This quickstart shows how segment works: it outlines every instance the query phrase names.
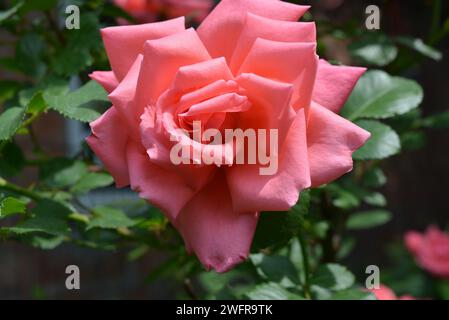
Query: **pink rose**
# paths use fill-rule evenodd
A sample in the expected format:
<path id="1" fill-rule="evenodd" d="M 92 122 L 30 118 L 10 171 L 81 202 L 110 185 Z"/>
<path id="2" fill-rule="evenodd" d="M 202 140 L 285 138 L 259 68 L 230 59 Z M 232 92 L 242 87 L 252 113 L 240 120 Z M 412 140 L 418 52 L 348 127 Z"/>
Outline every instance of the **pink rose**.
<path id="1" fill-rule="evenodd" d="M 379 289 L 375 289 L 369 290 L 368 291 L 373 293 L 377 299 L 378 300 L 415 300 L 417 299 L 409 295 L 405 295 L 398 298 L 396 294 L 388 287 L 384 285 L 381 285 Z"/>
<path id="2" fill-rule="evenodd" d="M 196 30 L 184 30 L 184 18 L 143 25 L 105 28 L 101 32 L 113 71 L 92 73 L 91 77 L 105 87 L 113 106 L 91 125 L 92 135 L 86 140 L 116 180 L 117 187 L 131 186 L 140 196 L 161 209 L 182 235 L 189 253 L 194 251 L 205 267 L 223 273 L 247 257 L 260 212 L 267 211 L 286 211 L 296 204 L 301 190 L 325 184 L 352 170 L 352 153 L 364 144 L 370 134 L 337 114 L 365 69 L 356 67 L 334 66 L 319 60 L 316 54 L 316 32 L 314 23 L 296 22 L 310 7 L 269 0 L 223 0 Z M 278 130 L 278 152 L 270 153 L 278 163 L 278 169 L 274 175 L 260 175 L 261 163 L 226 166 L 199 164 L 174 164 L 170 156 L 171 150 L 180 144 L 188 150 L 204 150 L 220 158 L 233 161 L 233 154 L 221 153 L 223 146 L 198 142 L 187 135 L 179 135 L 180 128 L 192 133 L 192 121 L 201 120 L 205 128 L 215 128 L 220 132 L 229 128 Z"/>
<path id="3" fill-rule="evenodd" d="M 114 3 L 136 19 L 138 22 L 142 23 L 153 22 L 157 20 L 159 15 L 164 15 L 169 18 L 173 18 L 181 16 L 187 16 L 200 23 L 207 15 L 212 8 L 214 4 L 213 0 L 114 0 Z"/>
<path id="4" fill-rule="evenodd" d="M 449 235 L 439 230 L 438 227 L 430 226 L 424 234 L 422 234 L 412 231 L 407 233 L 404 240 L 406 246 L 421 267 L 436 276 L 444 278 L 449 278 Z"/>

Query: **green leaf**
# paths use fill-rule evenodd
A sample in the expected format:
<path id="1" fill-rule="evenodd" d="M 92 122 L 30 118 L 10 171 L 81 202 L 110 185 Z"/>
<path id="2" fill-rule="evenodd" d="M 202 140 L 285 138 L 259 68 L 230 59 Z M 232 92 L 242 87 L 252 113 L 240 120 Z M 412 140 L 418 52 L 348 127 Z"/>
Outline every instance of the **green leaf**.
<path id="1" fill-rule="evenodd" d="M 261 253 L 259 254 L 254 254 L 250 255 L 250 259 L 252 263 L 256 268 L 258 274 L 264 279 L 273 282 L 275 282 L 286 288 L 291 288 L 296 286 L 299 284 L 299 280 L 297 272 L 294 265 L 292 263 L 287 257 L 279 256 L 269 256 Z"/>
<path id="2" fill-rule="evenodd" d="M 0 176 L 5 177 L 12 177 L 18 175 L 22 171 L 25 161 L 24 155 L 22 151 L 18 145 L 12 141 L 7 143 L 3 148 L 2 152 L 0 154 Z"/>
<path id="3" fill-rule="evenodd" d="M 69 159 L 63 158 L 55 158 L 50 161 L 46 163 L 41 166 L 39 174 L 39 178 L 47 185 L 54 188 L 62 188 L 74 185 L 76 183 L 84 176 L 89 172 L 85 163 L 80 161 L 74 161 Z"/>
<path id="4" fill-rule="evenodd" d="M 413 151 L 418 150 L 424 147 L 426 143 L 426 136 L 424 132 L 418 131 L 412 131 L 404 133 L 400 136 L 401 144 L 402 149 L 408 151 Z"/>
<path id="5" fill-rule="evenodd" d="M 312 224 L 312 231 L 314 235 L 320 239 L 324 239 L 325 238 L 330 227 L 329 222 L 325 221 L 319 221 Z"/>
<path id="6" fill-rule="evenodd" d="M 94 216 L 87 225 L 86 230 L 89 230 L 93 228 L 114 229 L 128 227 L 135 225 L 135 221 L 129 218 L 123 211 L 118 209 L 101 206 L 94 208 Z"/>
<path id="7" fill-rule="evenodd" d="M 417 52 L 426 57 L 430 58 L 434 60 L 439 61 L 443 58 L 443 54 L 439 51 L 432 47 L 424 43 L 422 39 L 417 38 L 405 37 L 397 37 L 396 40 L 399 44 L 403 45 Z"/>
<path id="8" fill-rule="evenodd" d="M 83 122 L 90 122 L 99 117 L 100 113 L 91 108 L 98 104 L 98 101 L 108 102 L 107 94 L 101 86 L 94 81 L 90 81 L 79 89 L 70 93 L 66 94 L 53 96 L 47 93 L 44 96 L 50 108 L 51 108 L 60 113 L 64 116 L 69 118 Z"/>
<path id="9" fill-rule="evenodd" d="M 0 103 L 2 103 L 7 100 L 13 97 L 18 89 L 20 88 L 20 84 L 13 81 L 4 80 L 0 81 Z"/>
<path id="10" fill-rule="evenodd" d="M 332 204 L 336 207 L 341 209 L 348 210 L 358 207 L 360 204 L 360 202 L 356 195 L 355 195 L 348 190 L 345 189 L 335 184 L 331 184 L 326 187 L 329 191 L 332 198 Z"/>
<path id="11" fill-rule="evenodd" d="M 390 38 L 389 38 L 384 35 L 377 36 L 369 36 L 359 41 L 353 43 L 348 47 L 353 57 L 359 60 L 364 64 L 368 64 L 381 67 L 387 65 L 396 59 L 398 53 L 398 49 Z"/>
<path id="12" fill-rule="evenodd" d="M 0 24 L 4 21 L 16 14 L 18 11 L 23 5 L 23 1 L 20 1 L 12 7 L 4 11 L 0 11 Z"/>
<path id="13" fill-rule="evenodd" d="M 64 242 L 64 236 L 42 237 L 44 236 L 32 236 L 28 241 L 30 245 L 36 248 L 43 250 L 53 250 Z"/>
<path id="14" fill-rule="evenodd" d="M 24 119 L 26 110 L 20 107 L 13 107 L 4 111 L 0 116 L 0 140 L 8 140 L 14 135 L 21 125 Z"/>
<path id="15" fill-rule="evenodd" d="M 102 47 L 98 45 L 101 44 L 100 27 L 98 17 L 92 13 L 88 13 L 80 15 L 80 29 L 67 30 L 65 34 L 66 36 L 66 44 L 62 49 L 57 51 L 52 57 L 52 66 L 54 70 L 58 75 L 67 76 L 78 74 L 82 70 L 92 65 L 94 61 L 93 52 Z"/>
<path id="16" fill-rule="evenodd" d="M 384 195 L 378 192 L 374 192 L 366 195 L 363 199 L 365 202 L 366 203 L 373 206 L 382 207 L 386 206 L 387 202 L 387 201 Z"/>
<path id="17" fill-rule="evenodd" d="M 42 59 L 44 55 L 46 46 L 44 41 L 38 34 L 34 33 L 29 33 L 20 38 L 17 44 L 16 51 L 16 60 L 21 71 L 28 75 L 35 77 L 39 77 L 43 76 L 46 70 L 46 66 Z"/>
<path id="18" fill-rule="evenodd" d="M 230 287 L 234 287 L 234 284 L 243 284 L 248 277 L 248 274 L 243 271 L 236 269 L 230 271 L 223 274 L 218 274 L 214 272 L 203 272 L 199 275 L 198 279 L 202 287 L 210 294 L 218 294 L 223 291 Z"/>
<path id="19" fill-rule="evenodd" d="M 342 111 L 342 116 L 352 121 L 362 118 L 368 118 L 383 119 L 406 113 L 419 106 L 423 98 L 423 91 L 420 85 L 414 81 L 398 77 L 393 77 L 383 71 L 375 71 L 367 71 L 364 76 L 360 79 Z"/>
<path id="20" fill-rule="evenodd" d="M 0 201 L 0 219 L 10 215 L 18 214 L 22 214 L 25 213 L 26 209 L 26 204 L 27 203 L 22 200 L 16 198 L 10 197 L 6 197 Z"/>
<path id="21" fill-rule="evenodd" d="M 356 244 L 356 240 L 354 238 L 346 237 L 342 240 L 338 253 L 337 254 L 337 259 L 340 260 L 341 260 L 345 258 L 350 255 L 350 254 L 355 247 Z"/>
<path id="22" fill-rule="evenodd" d="M 344 290 L 350 288 L 354 284 L 355 280 L 354 276 L 346 267 L 336 264 L 324 264 L 326 265 L 321 265 L 313 275 L 311 281 L 312 284 L 328 289 L 333 290 Z"/>
<path id="23" fill-rule="evenodd" d="M 353 154 L 353 158 L 357 160 L 365 160 L 384 159 L 399 153 L 401 146 L 399 137 L 395 131 L 388 126 L 377 121 L 369 120 L 362 120 L 355 123 L 371 133 L 371 137 L 363 147 L 358 150 Z"/>
<path id="24" fill-rule="evenodd" d="M 447 111 L 442 113 L 423 119 L 422 124 L 424 127 L 438 129 L 445 129 L 449 128 L 449 111 Z"/>
<path id="25" fill-rule="evenodd" d="M 42 200 L 32 211 L 32 215 L 30 219 L 25 220 L 14 227 L 8 228 L 3 228 L 18 235 L 39 232 L 57 236 L 66 236 L 71 232 L 66 220 L 71 211 L 68 208 L 57 202 L 49 200 Z"/>
<path id="26" fill-rule="evenodd" d="M 32 114 L 35 115 L 45 111 L 47 107 L 46 101 L 44 100 L 42 92 L 37 92 L 37 93 L 33 95 L 31 99 L 27 105 L 27 112 Z"/>
<path id="27" fill-rule="evenodd" d="M 331 297 L 330 296 L 330 300 L 376 300 L 374 294 L 370 292 L 366 292 L 359 289 L 350 289 L 352 290 L 348 290 L 340 291 L 336 293 Z"/>
<path id="28" fill-rule="evenodd" d="M 449 300 L 449 281 L 447 280 L 442 280 L 438 282 L 437 286 L 437 290 L 441 299 L 448 300 Z"/>
<path id="29" fill-rule="evenodd" d="M 251 300 L 304 300 L 304 298 L 297 294 L 288 291 L 278 284 L 274 283 L 268 283 L 262 284 L 257 286 L 245 294 Z"/>
<path id="30" fill-rule="evenodd" d="M 390 212 L 383 210 L 371 210 L 373 211 L 368 211 L 356 213 L 350 216 L 347 222 L 347 228 L 351 230 L 367 229 L 383 225 L 387 223 L 392 219 L 392 215 Z"/>
<path id="31" fill-rule="evenodd" d="M 258 250 L 271 247 L 284 245 L 293 237 L 298 234 L 303 217 L 307 215 L 310 204 L 310 191 L 303 191 L 300 196 L 300 199 L 297 205 L 288 212 L 262 212 L 257 227 L 255 237 L 253 243 L 253 249 Z"/>
<path id="32" fill-rule="evenodd" d="M 363 182 L 364 186 L 371 188 L 379 188 L 385 185 L 387 181 L 387 179 L 385 175 L 381 169 L 379 168 L 372 168 L 374 169 L 368 171 L 363 178 Z"/>
<path id="33" fill-rule="evenodd" d="M 127 259 L 130 261 L 136 261 L 144 256 L 150 249 L 150 247 L 146 244 L 141 244 L 136 247 L 127 254 Z"/>
<path id="34" fill-rule="evenodd" d="M 311 289 L 311 293 L 314 300 L 329 300 L 331 297 L 333 293 L 332 291 L 321 287 L 316 285 L 312 285 L 310 289 Z"/>
<path id="35" fill-rule="evenodd" d="M 24 13 L 31 11 L 47 11 L 53 9 L 57 4 L 58 0 L 26 0 L 25 5 L 20 10 Z"/>
<path id="36" fill-rule="evenodd" d="M 45 96 L 47 95 L 51 96 L 58 95 L 64 95 L 68 93 L 69 83 L 65 80 L 53 77 L 49 77 L 44 79 L 40 82 L 34 86 L 24 89 L 19 92 L 19 104 L 24 107 L 28 107 L 33 99 L 40 98 L 36 96 L 42 95 L 41 97 L 46 105 Z M 40 102 L 36 101 L 34 102 Z"/>
<path id="37" fill-rule="evenodd" d="M 71 192 L 76 193 L 85 193 L 93 189 L 109 186 L 113 183 L 113 178 L 109 174 L 105 173 L 89 173 L 83 176 L 78 180 L 76 184 L 71 188 Z"/>

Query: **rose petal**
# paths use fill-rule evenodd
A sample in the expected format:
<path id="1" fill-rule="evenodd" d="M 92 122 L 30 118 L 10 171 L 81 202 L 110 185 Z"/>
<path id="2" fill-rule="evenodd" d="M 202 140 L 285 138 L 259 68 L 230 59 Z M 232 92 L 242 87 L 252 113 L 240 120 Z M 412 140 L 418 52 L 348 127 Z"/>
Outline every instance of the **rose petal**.
<path id="1" fill-rule="evenodd" d="M 184 22 L 184 17 L 178 18 L 161 22 L 138 25 L 110 27 L 102 29 L 101 32 L 106 51 L 113 71 L 118 80 L 122 80 L 135 60 L 138 54 L 142 53 L 145 41 L 164 37 L 181 31 L 185 29 Z"/>
<path id="2" fill-rule="evenodd" d="M 140 197 L 145 199 L 162 210 L 172 221 L 176 218 L 180 211 L 185 205 L 194 195 L 195 191 L 186 184 L 176 173 L 165 169 L 150 162 L 148 156 L 143 148 L 133 142 L 128 144 L 126 152 L 129 169 L 129 175 L 131 188 L 138 193 Z"/>
<path id="3" fill-rule="evenodd" d="M 186 111 L 189 107 L 193 105 L 220 95 L 239 91 L 238 85 L 235 81 L 231 80 L 217 80 L 198 89 L 194 91 L 188 93 L 182 96 L 179 102 L 179 105 L 177 109 L 177 113 Z"/>
<path id="4" fill-rule="evenodd" d="M 334 66 L 323 60 L 320 60 L 312 99 L 319 104 L 338 114 L 349 97 L 359 79 L 367 69 L 365 68 L 341 66 Z"/>
<path id="5" fill-rule="evenodd" d="M 95 153 L 102 161 L 109 172 L 113 177 L 118 188 L 124 187 L 129 185 L 129 179 L 127 162 L 126 157 L 126 148 L 128 140 L 128 130 L 126 125 L 114 106 L 109 109 L 98 119 L 90 123 L 92 134 L 85 139 Z"/>
<path id="6" fill-rule="evenodd" d="M 314 103 L 310 109 L 307 135 L 308 139 L 308 152 L 312 183 L 313 188 L 334 180 L 352 170 L 353 166 L 352 153 L 363 145 L 370 136 L 370 133 L 364 130 L 347 120 L 337 115 L 331 111 L 319 105 Z"/>
<path id="7" fill-rule="evenodd" d="M 294 90 L 291 103 L 295 109 L 306 108 L 306 115 L 311 102 L 311 98 L 316 76 L 318 62 L 318 58 L 316 54 L 316 43 L 291 43 L 272 41 L 258 38 L 255 42 L 238 72 L 251 72 L 269 78 L 293 84 Z"/>
<path id="8" fill-rule="evenodd" d="M 235 165 L 227 169 L 227 178 L 234 208 L 235 211 L 286 211 L 296 204 L 298 200 L 300 192 L 310 186 L 310 177 L 307 154 L 306 125 L 304 110 L 300 110 L 297 115 L 291 126 L 278 159 L 278 171 L 273 175 L 261 175 L 259 171 L 259 166 L 251 165 Z"/>
<path id="9" fill-rule="evenodd" d="M 219 80 L 229 80 L 233 79 L 233 75 L 227 65 L 225 59 L 223 57 L 183 66 L 177 71 L 170 89 L 178 93 L 184 93 L 195 89 L 200 88 Z"/>
<path id="10" fill-rule="evenodd" d="M 191 106 L 187 112 L 180 114 L 180 116 L 185 117 L 189 117 L 203 114 L 207 113 L 220 112 L 243 112 L 249 110 L 250 104 L 247 97 L 234 93 L 227 93 L 212 98 Z"/>
<path id="11" fill-rule="evenodd" d="M 168 89 L 177 71 L 183 66 L 192 64 L 211 59 L 194 29 L 189 29 L 160 39 L 147 41 L 144 48 L 144 56 L 136 90 L 136 104 L 137 112 L 142 114 L 144 109 L 147 105 L 155 105 L 159 96 Z"/>
<path id="12" fill-rule="evenodd" d="M 203 187 L 210 179 L 217 167 L 213 166 L 199 165 L 187 164 L 174 165 L 170 157 L 170 151 L 174 144 L 163 130 L 163 124 L 156 124 L 156 120 L 151 108 L 147 108 L 141 118 L 140 126 L 143 146 L 145 147 L 150 162 L 170 172 L 176 173 L 183 180 L 186 185 L 195 190 L 198 190 Z"/>
<path id="13" fill-rule="evenodd" d="M 231 199 L 226 184 L 225 177 L 221 174 L 217 174 L 213 181 L 193 198 L 183 209 L 174 223 L 176 227 L 183 236 L 187 250 L 195 252 L 202 264 L 208 269 L 212 268 L 219 272 L 226 272 L 247 257 L 255 230 L 258 218 L 257 212 L 245 213 L 237 212 L 233 210 Z"/>
<path id="14" fill-rule="evenodd" d="M 271 19 L 248 13 L 246 20 L 236 45 L 235 51 L 233 53 L 230 65 L 233 72 L 236 72 L 245 59 L 257 38 L 282 42 L 316 42 L 316 27 L 314 22 L 301 22 L 283 21 Z"/>
<path id="15" fill-rule="evenodd" d="M 279 147 L 281 148 L 291 124 L 296 114 L 290 105 L 293 89 L 293 85 L 269 79 L 253 74 L 243 73 L 236 78 L 237 83 L 246 91 L 246 94 L 253 105 L 250 110 L 240 115 L 240 126 L 243 130 L 249 128 L 254 129 L 263 128 L 267 129 L 274 128 L 279 130 Z"/>
<path id="16" fill-rule="evenodd" d="M 97 82 L 109 93 L 113 91 L 118 85 L 119 83 L 113 71 L 96 71 L 88 75 L 93 80 Z"/>
<path id="17" fill-rule="evenodd" d="M 225 57 L 229 64 L 246 19 L 247 12 L 277 20 L 296 21 L 309 9 L 309 6 L 300 6 L 280 1 L 264 0 L 252 1 L 254 0 L 222 0 L 214 9 L 202 23 L 198 29 L 198 33 L 212 57 Z"/>
<path id="18" fill-rule="evenodd" d="M 133 137 L 139 137 L 139 130 L 140 114 L 136 111 L 134 99 L 137 82 L 140 71 L 141 65 L 143 59 L 143 55 L 138 55 L 134 63 L 127 74 L 114 91 L 108 96 L 111 101 L 122 116 L 126 120 Z"/>

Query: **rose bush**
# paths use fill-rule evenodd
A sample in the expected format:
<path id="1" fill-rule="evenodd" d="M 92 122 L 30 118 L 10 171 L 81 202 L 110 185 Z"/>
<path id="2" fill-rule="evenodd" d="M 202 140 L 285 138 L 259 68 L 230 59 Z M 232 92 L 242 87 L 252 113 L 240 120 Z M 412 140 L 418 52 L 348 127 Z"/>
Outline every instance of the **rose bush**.
<path id="1" fill-rule="evenodd" d="M 316 51 L 316 31 L 314 23 L 297 21 L 309 7 L 277 1 L 223 0 L 197 29 L 185 29 L 183 18 L 150 24 L 106 28 L 101 31 L 112 71 L 96 71 L 90 76 L 107 90 L 113 106 L 97 120 L 91 123 L 92 135 L 86 140 L 114 178 L 118 187 L 131 186 L 140 196 L 161 209 L 183 236 L 188 251 L 194 251 L 206 269 L 213 268 L 220 273 L 226 271 L 247 257 L 259 215 L 262 211 L 286 211 L 296 204 L 301 190 L 331 182 L 352 169 L 352 153 L 364 144 L 371 134 L 337 115 L 365 69 L 356 67 L 334 66 L 318 58 Z M 220 167 L 215 165 L 173 164 L 169 156 L 175 135 L 188 149 L 204 148 L 217 157 L 228 157 L 220 152 L 222 146 L 192 141 L 190 136 L 179 136 L 176 129 L 192 130 L 192 121 L 202 121 L 202 126 L 222 131 L 227 128 L 254 129 L 278 129 L 279 136 L 278 172 L 271 176 L 259 175 L 260 164 L 249 164 Z"/>

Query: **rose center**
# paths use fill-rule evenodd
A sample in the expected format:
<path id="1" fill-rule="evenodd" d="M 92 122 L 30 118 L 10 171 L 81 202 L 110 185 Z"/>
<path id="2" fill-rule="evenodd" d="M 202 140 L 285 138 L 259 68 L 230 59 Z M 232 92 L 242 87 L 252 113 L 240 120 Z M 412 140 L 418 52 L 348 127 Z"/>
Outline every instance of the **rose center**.
<path id="1" fill-rule="evenodd" d="M 236 113 L 245 112 L 250 108 L 251 104 L 242 90 L 235 81 L 229 80 L 218 80 L 208 85 L 185 94 L 180 98 L 176 112 L 176 116 L 179 127 L 191 133 L 193 129 L 193 122 L 196 121 L 200 123 L 202 131 L 211 128 L 221 130 L 228 126 L 233 122 Z"/>

